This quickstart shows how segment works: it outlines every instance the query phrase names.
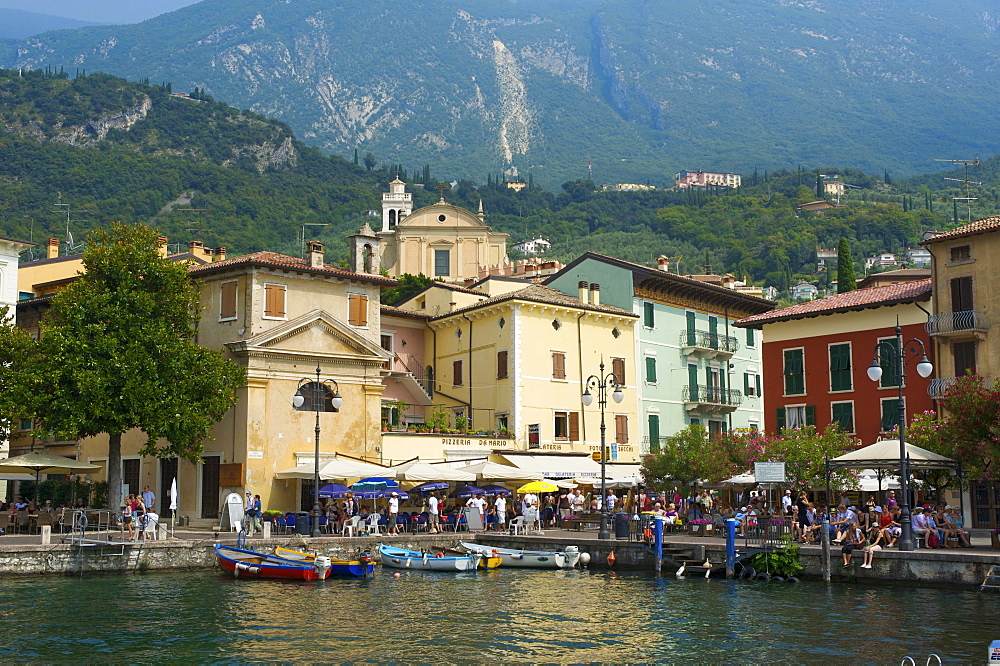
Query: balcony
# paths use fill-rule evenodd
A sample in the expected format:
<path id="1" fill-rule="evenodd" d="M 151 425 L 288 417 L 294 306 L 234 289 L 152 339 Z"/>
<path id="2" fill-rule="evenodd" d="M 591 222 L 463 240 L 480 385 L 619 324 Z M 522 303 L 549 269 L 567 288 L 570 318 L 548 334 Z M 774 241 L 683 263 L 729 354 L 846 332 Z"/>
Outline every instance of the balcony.
<path id="1" fill-rule="evenodd" d="M 654 436 L 644 436 L 642 442 L 642 454 L 655 454 L 660 453 L 667 438 L 664 436 L 652 437 Z"/>
<path id="2" fill-rule="evenodd" d="M 948 377 L 946 378 L 939 378 L 931 379 L 927 390 L 930 397 L 934 400 L 940 400 L 944 398 L 948 390 L 959 378 L 957 377 Z M 986 386 L 992 386 L 994 382 L 994 377 L 990 376 L 983 376 L 983 381 Z"/>
<path id="3" fill-rule="evenodd" d="M 713 358 L 728 359 L 739 349 L 738 339 L 732 336 L 696 330 L 686 330 L 680 332 L 679 341 L 683 353 L 696 355 L 700 357 L 709 359 Z"/>
<path id="4" fill-rule="evenodd" d="M 930 316 L 925 326 L 925 330 L 930 336 L 943 337 L 958 337 L 973 334 L 980 339 L 985 339 L 985 333 L 989 330 L 991 323 L 984 310 L 969 310 L 964 311 L 945 313 Z"/>
<path id="5" fill-rule="evenodd" d="M 716 387 L 688 385 L 683 387 L 683 397 L 685 409 L 704 413 L 721 414 L 727 414 L 733 412 L 742 404 L 743 396 L 741 391 L 734 389 L 724 389 Z"/>

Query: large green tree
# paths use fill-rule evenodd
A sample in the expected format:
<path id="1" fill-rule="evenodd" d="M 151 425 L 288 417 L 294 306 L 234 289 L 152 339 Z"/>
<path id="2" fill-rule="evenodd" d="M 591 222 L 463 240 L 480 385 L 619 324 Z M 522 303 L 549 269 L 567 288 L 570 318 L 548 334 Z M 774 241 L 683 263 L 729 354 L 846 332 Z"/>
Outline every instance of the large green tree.
<path id="1" fill-rule="evenodd" d="M 857 285 L 852 254 L 849 242 L 846 238 L 841 237 L 838 248 L 838 294 L 857 289 Z"/>
<path id="2" fill-rule="evenodd" d="M 185 264 L 162 259 L 157 251 L 157 232 L 143 225 L 113 224 L 90 234 L 84 260 L 84 274 L 55 296 L 42 327 L 40 367 L 45 380 L 40 413 L 46 431 L 69 440 L 108 434 L 108 507 L 116 511 L 120 504 L 122 434 L 136 428 L 148 437 L 142 454 L 198 460 L 211 427 L 234 405 L 236 389 L 245 382 L 245 370 L 194 342 L 199 313 L 199 295 Z"/>
<path id="3" fill-rule="evenodd" d="M 9 308 L 0 306 L 0 442 L 8 439 L 12 428 L 16 426 L 21 419 L 28 419 L 33 417 L 37 408 L 38 397 L 37 344 L 25 331 L 13 325 L 13 319 L 8 319 Z"/>

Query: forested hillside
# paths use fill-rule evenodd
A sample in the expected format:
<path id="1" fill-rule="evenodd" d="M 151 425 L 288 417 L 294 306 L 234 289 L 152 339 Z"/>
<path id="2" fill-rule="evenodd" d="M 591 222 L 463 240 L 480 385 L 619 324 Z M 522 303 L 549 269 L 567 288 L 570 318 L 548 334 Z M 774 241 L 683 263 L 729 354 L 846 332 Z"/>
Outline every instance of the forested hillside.
<path id="1" fill-rule="evenodd" d="M 0 71 L 0 235 L 42 241 L 50 234 L 65 239 L 67 226 L 78 242 L 88 230 L 115 220 L 151 222 L 175 244 L 198 239 L 211 246 L 225 245 L 233 255 L 263 249 L 298 255 L 304 224 L 306 236 L 324 241 L 333 260 L 347 259 L 345 234 L 352 233 L 378 204 L 388 182 L 397 175 L 408 182 L 417 208 L 437 200 L 437 182 L 452 179 L 448 173 L 432 173 L 429 166 L 383 164 L 359 154 L 358 164 L 305 147 L 285 124 L 231 107 L 193 89 L 191 98 L 172 95 L 168 85 L 127 82 L 107 74 Z M 661 254 L 680 259 L 682 273 L 702 272 L 707 261 L 714 272 L 731 272 L 760 284 L 785 288 L 798 277 L 817 277 L 816 248 L 835 248 L 841 236 L 851 240 L 857 262 L 874 253 L 912 247 L 926 229 L 947 229 L 968 215 L 951 201 L 962 189 L 955 172 L 899 182 L 886 173 L 872 175 L 849 169 L 803 167 L 790 171 L 748 173 L 740 190 L 604 192 L 591 180 L 563 183 L 558 194 L 532 185 L 520 192 L 509 189 L 501 174 L 485 174 L 484 183 L 457 179 L 446 200 L 474 210 L 483 202 L 487 223 L 517 240 L 540 234 L 554 242 L 553 257 L 567 261 L 589 250 L 649 264 Z M 1000 158 L 993 157 L 970 172 L 976 197 L 973 218 L 998 213 Z M 796 213 L 796 205 L 817 199 L 819 174 L 834 175 L 849 186 L 842 207 L 822 213 Z"/>

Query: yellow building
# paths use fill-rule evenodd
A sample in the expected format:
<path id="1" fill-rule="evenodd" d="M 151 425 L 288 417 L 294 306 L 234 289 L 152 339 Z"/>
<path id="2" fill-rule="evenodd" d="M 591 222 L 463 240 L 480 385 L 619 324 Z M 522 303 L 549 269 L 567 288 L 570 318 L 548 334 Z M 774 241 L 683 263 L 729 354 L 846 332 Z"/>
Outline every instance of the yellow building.
<path id="1" fill-rule="evenodd" d="M 203 313 L 196 336 L 199 344 L 219 351 L 248 370 L 247 385 L 238 390 L 238 402 L 214 428 L 204 447 L 201 464 L 137 455 L 144 436 L 134 431 L 124 434 L 122 442 L 122 476 L 128 492 L 138 492 L 148 484 L 158 497 L 157 508 L 164 509 L 171 482 L 176 476 L 179 492 L 179 516 L 216 525 L 222 501 L 228 493 L 250 490 L 261 495 L 264 508 L 295 510 L 312 504 L 311 481 L 275 478 L 278 471 L 314 462 L 315 413 L 309 408 L 297 412 L 291 404 L 301 380 L 313 380 L 318 366 L 323 382 L 335 382 L 344 403 L 338 413 L 321 413 L 321 462 L 337 453 L 359 458 L 374 458 L 379 438 L 382 379 L 390 355 L 380 346 L 380 290 L 396 283 L 377 274 L 353 272 L 325 264 L 322 243 L 310 243 L 305 260 L 265 251 L 204 264 L 193 264 L 189 272 L 199 283 Z M 50 451 L 104 466 L 107 458 L 107 436 L 72 442 L 57 442 L 47 447 Z M 104 480 L 105 474 L 97 473 L 93 480 Z"/>
<path id="2" fill-rule="evenodd" d="M 469 278 L 478 279 L 480 269 L 508 263 L 506 250 L 507 234 L 494 232 L 486 224 L 481 202 L 478 214 L 445 202 L 443 192 L 439 202 L 413 212 L 409 211 L 410 195 L 404 192 L 405 184 L 398 179 L 390 183 L 390 192 L 383 196 L 383 227 L 377 234 L 383 268 L 394 278 L 404 274 L 421 274 L 448 282 L 459 283 Z"/>
<path id="3" fill-rule="evenodd" d="M 492 277 L 467 290 L 434 284 L 399 307 L 428 313 L 425 358 L 434 359 L 430 366 L 433 405 L 425 409 L 424 423 L 445 422 L 449 428 L 464 427 L 470 431 L 509 432 L 512 437 L 383 437 L 383 455 L 396 460 L 419 456 L 426 459 L 451 460 L 482 458 L 507 450 L 545 454 L 593 453 L 600 450 L 600 413 L 597 404 L 584 408 L 582 396 L 587 378 L 598 373 L 603 358 L 606 374 L 616 371 L 626 375 L 623 402 L 608 401 L 605 416 L 610 461 L 638 463 L 640 437 L 634 380 L 623 369 L 635 367 L 633 327 L 638 316 L 626 310 L 601 304 L 596 290 L 584 302 L 551 288 L 519 280 Z"/>

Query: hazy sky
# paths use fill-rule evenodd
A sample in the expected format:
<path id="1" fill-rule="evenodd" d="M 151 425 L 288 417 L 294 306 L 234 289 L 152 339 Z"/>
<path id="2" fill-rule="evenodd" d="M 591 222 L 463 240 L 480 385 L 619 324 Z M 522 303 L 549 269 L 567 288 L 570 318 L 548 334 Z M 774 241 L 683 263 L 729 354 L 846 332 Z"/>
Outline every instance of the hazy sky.
<path id="1" fill-rule="evenodd" d="M 11 8 L 81 20 L 102 23 L 135 23 L 195 3 L 200 0 L 0 0 L 0 7 Z"/>

